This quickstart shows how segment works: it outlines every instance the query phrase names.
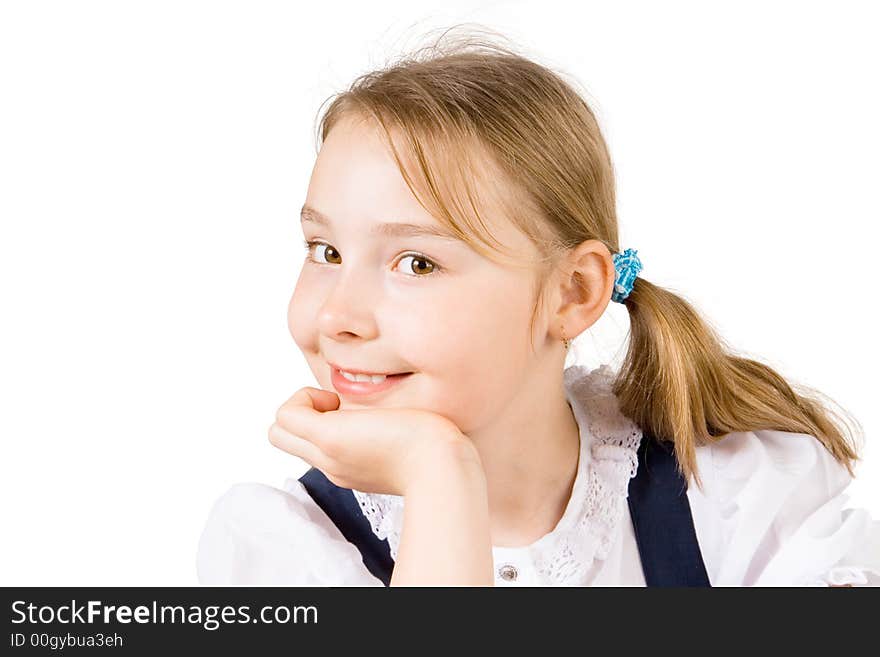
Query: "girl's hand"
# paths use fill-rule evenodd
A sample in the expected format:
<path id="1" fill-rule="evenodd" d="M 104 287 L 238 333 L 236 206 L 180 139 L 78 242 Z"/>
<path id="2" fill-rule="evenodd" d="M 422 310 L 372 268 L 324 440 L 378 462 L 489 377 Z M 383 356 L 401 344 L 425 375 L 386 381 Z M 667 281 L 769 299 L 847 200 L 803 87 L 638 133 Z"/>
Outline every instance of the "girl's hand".
<path id="1" fill-rule="evenodd" d="M 408 487 L 437 457 L 447 464 L 450 457 L 471 463 L 480 461 L 477 450 L 452 421 L 438 414 L 416 409 L 367 409 L 339 410 L 340 399 L 336 393 L 313 387 L 301 388 L 277 410 L 275 423 L 269 428 L 269 440 L 275 446 L 304 460 L 321 471 L 336 485 L 365 492 L 405 495 Z"/>

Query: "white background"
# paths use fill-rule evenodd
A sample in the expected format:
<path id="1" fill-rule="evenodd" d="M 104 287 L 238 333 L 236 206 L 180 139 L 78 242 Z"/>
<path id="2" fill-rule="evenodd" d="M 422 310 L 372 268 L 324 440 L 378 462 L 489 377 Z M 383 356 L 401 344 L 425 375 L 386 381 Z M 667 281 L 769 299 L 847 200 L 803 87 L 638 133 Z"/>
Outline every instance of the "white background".
<path id="1" fill-rule="evenodd" d="M 315 155 L 315 116 L 324 98 L 345 88 L 355 76 L 418 44 L 429 30 L 469 21 L 505 34 L 541 62 L 563 70 L 580 82 L 599 118 L 617 170 L 622 247 L 638 248 L 645 279 L 682 293 L 742 354 L 761 359 L 790 379 L 823 390 L 859 420 L 868 439 L 849 503 L 880 515 L 880 426 L 875 379 L 878 363 L 875 323 L 880 117 L 878 22 L 870 2 L 548 2 L 378 2 L 361 3 L 153 2 L 4 2 L 0 7 L 0 413 L 1 584 L 7 585 L 194 585 L 197 540 L 212 502 L 234 482 L 257 481 L 278 486 L 307 467 L 267 442 L 276 409 L 300 387 L 316 384 L 286 328 L 286 306 L 303 260 L 298 218 Z M 576 358 L 591 366 L 616 358 L 628 325 L 625 307 L 612 303 L 602 321 L 576 341 Z"/>

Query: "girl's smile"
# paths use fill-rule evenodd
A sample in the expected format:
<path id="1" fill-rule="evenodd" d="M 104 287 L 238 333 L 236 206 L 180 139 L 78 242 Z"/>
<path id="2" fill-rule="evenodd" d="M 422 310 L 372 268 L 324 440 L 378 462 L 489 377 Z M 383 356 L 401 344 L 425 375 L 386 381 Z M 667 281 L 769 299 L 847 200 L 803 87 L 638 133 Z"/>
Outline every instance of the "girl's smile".
<path id="1" fill-rule="evenodd" d="M 413 374 L 413 372 L 390 375 L 372 375 L 358 374 L 357 378 L 365 378 L 369 376 L 369 380 L 351 380 L 352 374 L 344 371 L 331 364 L 331 382 L 336 391 L 344 395 L 361 398 L 385 392 Z"/>

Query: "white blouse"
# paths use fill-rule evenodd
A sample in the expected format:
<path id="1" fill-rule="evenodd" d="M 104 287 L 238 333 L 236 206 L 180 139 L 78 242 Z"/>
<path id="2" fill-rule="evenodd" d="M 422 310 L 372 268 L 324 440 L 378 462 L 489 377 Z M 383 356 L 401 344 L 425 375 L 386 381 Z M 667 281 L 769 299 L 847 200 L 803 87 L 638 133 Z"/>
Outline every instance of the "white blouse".
<path id="1" fill-rule="evenodd" d="M 880 587 L 880 524 L 864 509 L 842 508 L 848 499 L 845 490 L 852 480 L 847 470 L 811 435 L 768 430 L 730 433 L 721 442 L 695 448 L 703 491 L 692 482 L 686 492 L 707 574 L 712 586 L 826 586 L 832 584 Z M 637 450 L 643 433 L 621 411 L 610 388 L 613 372 L 606 364 L 594 371 L 578 365 L 565 369 L 565 390 L 580 431 L 580 458 L 571 497 L 556 528 L 528 546 L 492 548 L 496 586 L 646 586 L 627 501 L 629 481 L 638 468 Z M 282 489 L 258 483 L 236 483 L 214 503 L 198 544 L 197 571 L 200 584 L 235 585 L 348 586 L 384 586 L 366 567 L 357 548 L 349 543 L 297 479 L 288 478 Z M 392 558 L 396 558 L 402 524 L 404 497 L 353 491 L 376 536 L 389 542 Z"/>

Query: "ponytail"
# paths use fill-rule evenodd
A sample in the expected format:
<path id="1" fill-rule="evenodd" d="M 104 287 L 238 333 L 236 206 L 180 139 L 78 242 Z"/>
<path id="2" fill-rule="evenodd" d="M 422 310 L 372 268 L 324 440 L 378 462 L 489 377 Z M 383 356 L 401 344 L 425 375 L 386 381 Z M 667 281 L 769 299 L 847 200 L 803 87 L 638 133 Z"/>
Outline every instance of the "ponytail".
<path id="1" fill-rule="evenodd" d="M 695 447 L 719 441 L 728 433 L 764 429 L 813 435 L 854 475 L 852 463 L 858 459 L 856 440 L 841 429 L 848 419 L 858 427 L 856 420 L 835 414 L 819 400 L 825 396 L 812 388 L 790 383 L 767 365 L 736 355 L 687 301 L 669 291 L 638 277 L 631 292 L 624 302 L 630 314 L 630 337 L 626 354 L 613 387 L 623 413 L 660 440 L 674 440 L 679 469 L 688 482 L 693 475 L 701 489 L 702 483 L 696 470 Z"/>

